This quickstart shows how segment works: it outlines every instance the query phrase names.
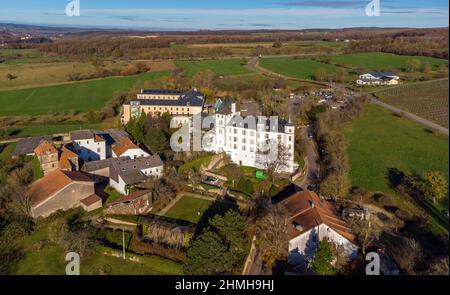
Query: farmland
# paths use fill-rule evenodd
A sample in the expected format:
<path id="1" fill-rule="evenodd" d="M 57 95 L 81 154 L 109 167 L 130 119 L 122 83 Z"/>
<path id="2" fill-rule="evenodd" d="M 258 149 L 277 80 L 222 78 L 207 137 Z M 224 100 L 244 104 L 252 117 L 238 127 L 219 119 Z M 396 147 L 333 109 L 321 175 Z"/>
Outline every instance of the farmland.
<path id="1" fill-rule="evenodd" d="M 234 75 L 246 74 L 253 73 L 247 69 L 241 64 L 239 59 L 226 59 L 224 60 L 214 60 L 192 61 L 176 61 L 175 64 L 176 66 L 185 70 L 188 77 L 192 77 L 199 72 L 207 70 L 211 70 L 214 74 L 219 75 L 227 76 Z"/>
<path id="2" fill-rule="evenodd" d="M 449 65 L 447 60 L 421 56 L 409 56 L 397 55 L 389 53 L 375 52 L 369 53 L 360 53 L 337 55 L 330 57 L 329 59 L 331 63 L 336 64 L 355 69 L 360 68 L 366 71 L 390 71 L 396 69 L 403 71 L 406 70 L 407 61 L 410 59 L 418 59 L 422 64 L 427 61 L 433 70 L 437 69 L 441 65 Z"/>
<path id="3" fill-rule="evenodd" d="M 141 81 L 153 79 L 163 76 L 169 75 L 169 71 L 162 71 L 160 72 L 150 72 L 133 76 L 105 78 L 105 79 L 82 82 L 71 83 L 44 87 L 5 91 L 0 91 L 0 104 L 2 107 L 0 110 L 0 116 L 35 115 L 43 115 L 53 113 L 58 113 L 72 111 L 86 112 L 90 110 L 100 109 L 112 96 L 115 91 L 128 91 L 137 81 Z"/>
<path id="4" fill-rule="evenodd" d="M 314 80 L 316 73 L 319 68 L 322 68 L 326 70 L 327 74 L 335 74 L 337 67 L 333 65 L 327 64 L 312 60 L 313 59 L 301 58 L 283 57 L 281 58 L 263 58 L 260 63 L 260 66 L 276 73 L 296 78 Z"/>
<path id="5" fill-rule="evenodd" d="M 403 118 L 397 117 L 389 111 L 375 105 L 367 104 L 361 117 L 346 126 L 344 130 L 345 136 L 349 144 L 348 150 L 351 167 L 350 176 L 352 186 L 359 186 L 373 192 L 383 192 L 389 194 L 394 193 L 387 179 L 389 169 L 395 168 L 406 173 L 417 173 L 421 175 L 429 171 L 440 171 L 448 180 L 449 174 L 448 168 L 449 162 L 449 148 L 448 137 L 427 132 L 421 125 Z M 448 208 L 448 197 L 440 204 Z"/>
<path id="6" fill-rule="evenodd" d="M 448 77 L 447 79 L 425 82 L 399 86 L 376 92 L 375 95 L 381 100 L 424 118 L 428 119 L 448 128 L 449 124 L 449 94 Z"/>

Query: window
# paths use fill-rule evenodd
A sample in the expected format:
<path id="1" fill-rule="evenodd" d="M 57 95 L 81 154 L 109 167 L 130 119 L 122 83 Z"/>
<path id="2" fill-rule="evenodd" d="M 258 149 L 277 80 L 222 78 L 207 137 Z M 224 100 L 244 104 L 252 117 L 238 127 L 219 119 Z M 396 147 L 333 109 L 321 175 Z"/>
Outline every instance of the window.
<path id="1" fill-rule="evenodd" d="M 252 145 L 254 145 L 254 140 L 252 138 L 250 141 L 251 146 Z"/>
<path id="2" fill-rule="evenodd" d="M 254 136 L 254 131 L 251 131 L 250 134 L 252 136 Z"/>
<path id="3" fill-rule="evenodd" d="M 97 151 L 99 154 L 101 149 L 99 147 L 98 149 L 97 147 Z"/>
<path id="4" fill-rule="evenodd" d="M 246 148 L 243 144 L 242 149 L 244 152 L 246 149 Z"/>
<path id="5" fill-rule="evenodd" d="M 250 152 L 254 152 L 254 148 L 252 147 L 250 147 Z"/>
<path id="6" fill-rule="evenodd" d="M 292 136 L 289 136 L 289 141 L 293 140 L 292 139 Z"/>
<path id="7" fill-rule="evenodd" d="M 281 141 L 281 135 L 278 135 L 277 139 L 278 137 L 278 141 Z"/>
<path id="8" fill-rule="evenodd" d="M 246 135 L 246 130 L 242 130 L 242 135 Z"/>
<path id="9" fill-rule="evenodd" d="M 246 139 L 244 137 L 242 140 L 242 143 L 246 144 L 244 143 L 246 143 Z"/>

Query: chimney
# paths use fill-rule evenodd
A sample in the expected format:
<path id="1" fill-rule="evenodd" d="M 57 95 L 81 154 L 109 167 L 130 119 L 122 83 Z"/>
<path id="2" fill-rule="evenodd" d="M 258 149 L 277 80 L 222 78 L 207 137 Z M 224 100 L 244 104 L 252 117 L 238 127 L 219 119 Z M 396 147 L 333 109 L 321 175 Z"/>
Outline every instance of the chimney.
<path id="1" fill-rule="evenodd" d="M 234 113 L 236 112 L 236 103 L 233 102 L 231 105 L 231 112 Z"/>
<path id="2" fill-rule="evenodd" d="M 310 208 L 314 208 L 314 204 L 312 200 L 309 200 L 309 202 Z"/>

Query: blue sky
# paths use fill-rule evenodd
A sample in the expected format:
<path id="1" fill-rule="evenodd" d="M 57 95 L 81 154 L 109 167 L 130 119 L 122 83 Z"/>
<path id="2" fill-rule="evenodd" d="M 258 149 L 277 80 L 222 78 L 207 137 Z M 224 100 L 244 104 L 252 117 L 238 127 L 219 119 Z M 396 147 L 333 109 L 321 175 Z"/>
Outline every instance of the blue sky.
<path id="1" fill-rule="evenodd" d="M 374 16 L 370 17 L 365 14 L 365 8 L 370 0 L 225 0 L 158 0 L 80 0 L 80 16 L 68 17 L 65 13 L 65 7 L 69 0 L 0 0 L 0 22 L 70 26 L 105 27 L 148 29 L 191 30 L 202 29 L 296 29 L 319 28 L 368 27 L 435 27 L 448 26 L 448 0 L 380 0 L 380 16 Z"/>

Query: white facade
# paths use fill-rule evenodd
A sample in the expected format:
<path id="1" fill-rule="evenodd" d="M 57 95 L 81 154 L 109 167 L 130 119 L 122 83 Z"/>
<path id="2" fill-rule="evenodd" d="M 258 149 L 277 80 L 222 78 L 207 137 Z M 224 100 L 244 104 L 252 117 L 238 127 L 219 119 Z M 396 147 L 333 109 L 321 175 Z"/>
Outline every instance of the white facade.
<path id="1" fill-rule="evenodd" d="M 99 141 L 94 138 L 89 139 L 73 140 L 73 144 L 78 155 L 83 161 L 90 161 L 101 160 L 106 159 L 106 142 L 103 140 Z"/>
<path id="2" fill-rule="evenodd" d="M 342 247 L 346 256 L 350 259 L 356 259 L 358 252 L 358 247 L 353 243 L 347 239 L 325 224 L 323 223 L 303 233 L 289 241 L 289 250 L 288 263 L 295 265 L 299 264 L 307 260 L 312 259 L 318 246 L 319 241 L 326 239 L 335 244 Z"/>
<path id="3" fill-rule="evenodd" d="M 356 84 L 361 86 L 368 85 L 397 85 L 399 82 L 399 76 L 394 75 L 390 74 L 380 75 L 369 73 L 364 74 L 360 75 L 358 80 L 356 80 Z"/>
<path id="4" fill-rule="evenodd" d="M 267 164 L 275 157 L 273 153 L 267 151 L 268 147 L 272 151 L 278 150 L 278 144 L 281 144 L 289 154 L 286 167 L 284 167 L 278 172 L 287 172 L 292 173 L 298 168 L 294 162 L 295 128 L 292 124 L 288 124 L 281 126 L 278 121 L 270 126 L 268 118 L 262 117 L 257 118 L 253 117 L 240 118 L 240 112 L 236 111 L 236 107 L 234 102 L 231 107 L 231 112 L 226 114 L 218 113 L 215 114 L 215 125 L 213 130 L 209 131 L 203 144 L 204 150 L 219 153 L 224 152 L 228 154 L 233 162 L 240 166 L 249 166 L 261 169 L 267 168 Z"/>
<path id="5" fill-rule="evenodd" d="M 110 186 L 114 188 L 115 190 L 124 195 L 126 195 L 130 193 L 127 189 L 127 185 L 125 181 L 123 179 L 119 173 L 118 178 L 118 182 L 113 179 L 114 178 L 109 178 L 109 182 Z M 163 166 L 156 166 L 158 167 L 154 167 L 140 170 L 143 174 L 149 177 L 160 178 L 162 177 L 163 173 Z"/>
<path id="6" fill-rule="evenodd" d="M 120 155 L 116 155 L 116 154 L 113 149 L 112 153 L 112 156 L 115 158 L 122 157 L 131 159 L 135 159 L 137 158 L 150 156 L 148 153 L 139 148 L 132 148 L 128 149 L 123 153 Z"/>

